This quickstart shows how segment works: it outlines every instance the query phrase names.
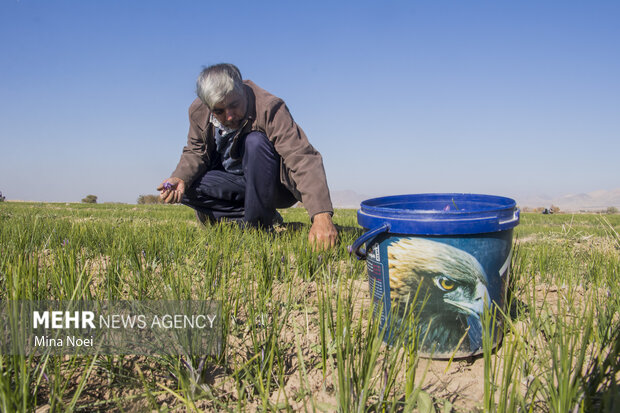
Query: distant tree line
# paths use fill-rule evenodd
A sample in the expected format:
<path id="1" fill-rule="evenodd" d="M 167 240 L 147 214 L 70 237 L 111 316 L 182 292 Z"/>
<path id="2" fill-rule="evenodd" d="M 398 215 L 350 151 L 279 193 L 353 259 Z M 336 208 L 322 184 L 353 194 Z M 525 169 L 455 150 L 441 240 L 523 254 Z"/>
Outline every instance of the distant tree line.
<path id="1" fill-rule="evenodd" d="M 139 195 L 137 199 L 137 204 L 163 204 L 163 200 L 157 195 L 147 194 L 149 195 Z M 89 203 L 93 204 L 97 203 L 98 196 L 93 195 L 88 195 L 80 201 L 83 203 Z M 4 200 L 0 191 L 0 200 Z"/>
<path id="2" fill-rule="evenodd" d="M 154 195 L 148 194 L 150 195 L 140 195 L 137 199 L 137 204 L 162 204 L 163 200 L 158 196 L 160 195 Z"/>
<path id="3" fill-rule="evenodd" d="M 530 208 L 532 207 L 523 207 L 520 209 L 524 212 L 532 212 L 536 213 L 549 214 L 560 213 L 560 208 L 557 206 L 553 205 L 552 204 L 550 208 L 542 207 Z"/>
<path id="4" fill-rule="evenodd" d="M 153 195 L 149 194 L 147 195 L 139 195 L 137 199 L 137 204 L 162 204 L 163 202 L 159 196 L 160 195 Z M 89 203 L 93 204 L 97 203 L 98 196 L 93 195 L 88 195 L 80 201 L 83 203 Z M 1 192 L 0 195 L 1 197 Z"/>

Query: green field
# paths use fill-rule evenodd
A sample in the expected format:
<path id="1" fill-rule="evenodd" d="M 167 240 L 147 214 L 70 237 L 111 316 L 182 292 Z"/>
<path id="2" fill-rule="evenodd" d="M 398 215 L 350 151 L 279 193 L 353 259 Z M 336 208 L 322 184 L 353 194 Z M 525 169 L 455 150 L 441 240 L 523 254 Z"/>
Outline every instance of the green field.
<path id="1" fill-rule="evenodd" d="M 463 411 L 620 412 L 620 215 L 522 214 L 521 223 L 516 229 L 510 288 L 511 304 L 506 310 L 502 344 L 494 351 L 485 339 L 484 355 L 476 359 L 433 362 L 419 358 L 414 345 L 389 347 L 382 343 L 372 311 L 364 264 L 349 255 L 347 248 L 361 233 L 354 210 L 337 210 L 333 220 L 341 229 L 339 247 L 329 252 L 313 252 L 306 243 L 310 224 L 304 209 L 297 208 L 281 211 L 287 225 L 272 233 L 242 230 L 230 224 L 199 227 L 190 208 L 169 205 L 59 204 L 0 202 L 0 300 L 157 300 L 221 300 L 225 316 L 222 337 L 224 348 L 220 357 L 199 358 L 126 356 L 0 356 L 0 411 L 28 411 L 390 411 L 455 412 Z"/>

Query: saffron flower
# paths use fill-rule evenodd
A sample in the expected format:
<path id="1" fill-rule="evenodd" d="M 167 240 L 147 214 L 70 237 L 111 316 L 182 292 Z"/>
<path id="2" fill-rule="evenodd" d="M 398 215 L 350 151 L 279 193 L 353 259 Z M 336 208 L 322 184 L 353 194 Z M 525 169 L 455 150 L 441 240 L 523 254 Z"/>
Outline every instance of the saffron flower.
<path id="1" fill-rule="evenodd" d="M 169 182 L 165 182 L 163 186 L 164 190 L 171 190 L 172 188 L 172 184 Z"/>

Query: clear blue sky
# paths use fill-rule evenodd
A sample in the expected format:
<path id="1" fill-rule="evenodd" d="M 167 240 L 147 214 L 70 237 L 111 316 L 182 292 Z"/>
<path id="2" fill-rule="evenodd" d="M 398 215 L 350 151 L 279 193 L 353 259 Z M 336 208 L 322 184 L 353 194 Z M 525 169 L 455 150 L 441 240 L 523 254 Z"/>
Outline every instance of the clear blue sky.
<path id="1" fill-rule="evenodd" d="M 0 190 L 10 199 L 76 202 L 89 193 L 104 201 L 134 202 L 139 194 L 149 194 L 176 166 L 188 132 L 187 109 L 194 97 L 194 81 L 202 66 L 226 61 L 237 64 L 245 76 L 285 100 L 292 113 L 323 157 L 331 189 L 378 195 L 425 192 L 476 192 L 515 196 L 525 193 L 554 195 L 620 188 L 620 2 L 614 1 L 329 1 L 87 1 L 1 0 L 0 13 Z"/>

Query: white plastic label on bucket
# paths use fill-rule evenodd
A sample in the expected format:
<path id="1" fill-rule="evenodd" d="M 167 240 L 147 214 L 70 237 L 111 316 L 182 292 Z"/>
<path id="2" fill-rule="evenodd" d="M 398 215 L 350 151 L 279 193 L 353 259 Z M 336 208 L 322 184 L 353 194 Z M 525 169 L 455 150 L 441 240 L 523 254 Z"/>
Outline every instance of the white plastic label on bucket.
<path id="1" fill-rule="evenodd" d="M 405 340 L 415 337 L 420 352 L 423 356 L 437 358 L 466 357 L 482 353 L 483 314 L 493 314 L 494 307 L 505 310 L 512 245 L 512 231 L 519 221 L 519 212 L 513 199 L 498 196 L 469 194 L 419 194 L 377 198 L 364 201 L 358 213 L 358 224 L 369 230 L 352 245 L 358 258 L 366 259 L 370 290 L 377 308 L 381 309 L 380 315 L 386 341 L 395 341 L 398 335 L 406 334 Z M 500 338 L 500 325 L 495 325 L 494 346 Z M 411 320 L 415 320 L 415 328 L 407 329 Z"/>

